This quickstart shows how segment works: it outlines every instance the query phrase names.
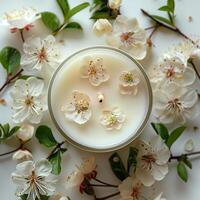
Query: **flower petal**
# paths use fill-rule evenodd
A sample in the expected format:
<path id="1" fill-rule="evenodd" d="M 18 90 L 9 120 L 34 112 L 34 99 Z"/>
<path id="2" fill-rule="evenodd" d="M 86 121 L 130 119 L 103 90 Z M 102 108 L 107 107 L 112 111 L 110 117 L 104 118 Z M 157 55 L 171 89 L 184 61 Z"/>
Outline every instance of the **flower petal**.
<path id="1" fill-rule="evenodd" d="M 41 160 L 37 162 L 36 161 L 35 168 L 35 172 L 37 176 L 47 176 L 51 173 L 52 169 L 52 165 L 51 164 L 48 160 L 44 159 L 42 160 Z"/>

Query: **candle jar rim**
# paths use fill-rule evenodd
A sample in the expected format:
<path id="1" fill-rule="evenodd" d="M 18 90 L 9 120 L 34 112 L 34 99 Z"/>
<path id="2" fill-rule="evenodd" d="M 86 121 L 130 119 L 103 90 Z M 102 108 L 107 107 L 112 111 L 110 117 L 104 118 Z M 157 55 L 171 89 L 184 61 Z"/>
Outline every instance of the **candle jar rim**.
<path id="1" fill-rule="evenodd" d="M 93 46 L 81 49 L 82 50 L 77 51 L 66 58 L 58 67 L 55 71 L 51 78 L 48 89 L 48 108 L 50 115 L 51 118 L 55 126 L 58 131 L 67 141 L 69 143 L 77 148 L 85 151 L 97 153 L 101 153 L 112 152 L 126 147 L 138 137 L 142 132 L 146 126 L 151 114 L 153 102 L 153 94 L 151 84 L 149 79 L 142 65 L 130 55 L 126 52 L 122 50 L 113 47 L 100 45 L 101 46 Z M 133 136 L 123 143 L 113 147 L 103 148 L 97 148 L 89 147 L 85 145 L 83 145 L 75 141 L 71 138 L 68 135 L 66 131 L 62 130 L 62 129 L 56 120 L 54 115 L 53 112 L 51 101 L 52 91 L 53 84 L 57 74 L 62 68 L 67 61 L 71 59 L 75 56 L 85 51 L 88 51 L 93 49 L 102 49 L 114 51 L 119 53 L 125 56 L 135 63 L 139 70 L 142 74 L 145 80 L 146 86 L 147 84 L 148 98 L 148 109 L 144 118 L 141 125 L 140 126 Z"/>

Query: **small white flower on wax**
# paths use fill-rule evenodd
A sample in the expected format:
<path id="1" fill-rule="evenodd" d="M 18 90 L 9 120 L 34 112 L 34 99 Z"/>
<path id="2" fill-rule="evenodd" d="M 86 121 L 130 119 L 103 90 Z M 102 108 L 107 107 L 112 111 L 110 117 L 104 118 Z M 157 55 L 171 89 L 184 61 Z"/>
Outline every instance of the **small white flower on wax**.
<path id="1" fill-rule="evenodd" d="M 139 76 L 138 75 L 136 71 L 134 70 L 130 71 L 123 71 L 120 76 L 119 79 L 119 85 L 120 93 L 124 95 L 129 95 L 134 94 L 135 96 L 138 92 L 138 85 L 140 82 Z"/>
<path id="2" fill-rule="evenodd" d="M 47 109 L 47 101 L 46 96 L 44 92 L 44 82 L 41 80 L 34 77 L 31 77 L 26 80 L 24 80 L 20 79 L 16 81 L 13 87 L 11 92 L 11 96 L 13 100 L 12 111 L 12 118 L 15 123 L 29 122 L 32 123 L 36 124 L 40 122 L 42 118 L 43 114 Z M 32 129 L 29 129 L 30 133 L 31 133 Z"/>
<path id="3" fill-rule="evenodd" d="M 200 108 L 198 100 L 198 95 L 194 88 L 184 87 L 179 86 L 174 83 L 170 83 L 170 84 L 165 85 L 159 89 L 157 89 L 154 93 L 154 108 L 153 113 L 156 118 L 163 123 L 178 123 L 183 124 L 188 120 L 190 120 L 194 118 L 199 115 L 200 111 Z"/>
<path id="4" fill-rule="evenodd" d="M 87 122 L 88 122 L 92 115 L 91 105 L 91 101 L 88 95 L 78 91 L 73 91 L 72 94 L 72 99 L 70 103 L 61 107 L 61 111 L 64 112 L 64 115 L 66 119 L 73 121 L 78 124 L 84 124 Z"/>
<path id="5" fill-rule="evenodd" d="M 20 128 L 17 132 L 16 134 L 17 138 L 24 142 L 28 141 L 29 140 L 33 137 L 34 133 L 34 126 L 33 126 L 29 124 L 22 124 Z"/>
<path id="6" fill-rule="evenodd" d="M 110 45 L 123 50 L 131 54 L 135 59 L 140 60 L 144 59 L 146 57 L 147 51 L 147 40 L 145 30 L 141 28 L 140 27 L 138 23 L 137 19 L 133 18 L 134 19 L 129 19 L 125 16 L 119 15 L 116 19 L 113 25 L 113 30 L 111 34 L 107 36 L 107 43 Z"/>
<path id="7" fill-rule="evenodd" d="M 104 110 L 101 117 L 100 116 L 100 121 L 103 126 L 108 130 L 112 130 L 114 129 L 119 130 L 121 129 L 123 124 L 125 121 L 126 117 L 124 113 L 117 107 L 115 107 L 111 110 Z"/>
<path id="8" fill-rule="evenodd" d="M 102 36 L 100 35 L 111 33 L 112 31 L 112 24 L 106 19 L 99 19 L 94 23 L 93 28 L 93 32 L 98 36 Z"/>
<path id="9" fill-rule="evenodd" d="M 83 64 L 82 64 L 80 69 L 81 73 L 81 77 L 83 78 L 87 78 L 92 85 L 94 86 L 98 86 L 103 83 L 109 80 L 110 77 L 107 71 L 107 69 L 104 63 L 103 58 L 96 58 L 89 56 L 88 56 L 83 59 Z"/>

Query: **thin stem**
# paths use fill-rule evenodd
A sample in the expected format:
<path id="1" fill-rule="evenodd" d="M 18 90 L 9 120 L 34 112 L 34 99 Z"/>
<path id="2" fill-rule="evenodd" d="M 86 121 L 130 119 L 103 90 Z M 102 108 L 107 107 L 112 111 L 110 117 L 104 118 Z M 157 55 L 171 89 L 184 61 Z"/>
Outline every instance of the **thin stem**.
<path id="1" fill-rule="evenodd" d="M 156 25 L 153 30 L 149 36 L 148 40 L 149 39 L 150 41 L 153 35 L 157 30 L 159 27 L 159 25 Z"/>
<path id="2" fill-rule="evenodd" d="M 189 156 L 200 155 L 200 151 L 196 151 L 198 152 L 193 152 L 179 155 L 178 156 L 174 156 L 171 154 L 169 161 L 174 160 L 179 160 L 180 158 L 184 156 L 188 157 Z"/>
<path id="3" fill-rule="evenodd" d="M 110 187 L 117 188 L 117 186 L 112 185 L 108 185 L 94 184 L 90 184 L 90 186 L 95 187 Z"/>
<path id="4" fill-rule="evenodd" d="M 145 28 L 146 31 L 149 30 L 153 29 L 157 26 L 155 25 L 153 26 L 152 26 Z"/>
<path id="5" fill-rule="evenodd" d="M 114 187 L 119 187 L 116 185 L 110 184 L 100 180 L 96 178 L 92 179 L 95 180 L 97 182 L 107 186 Z"/>
<path id="6" fill-rule="evenodd" d="M 200 79 L 200 75 L 193 61 L 191 59 L 189 62 L 192 66 L 198 78 Z"/>
<path id="7" fill-rule="evenodd" d="M 63 142 L 57 144 L 55 147 L 50 153 L 47 158 L 48 160 L 59 148 L 60 150 L 61 146 L 67 141 L 63 141 Z"/>
<path id="8" fill-rule="evenodd" d="M 120 194 L 120 192 L 116 192 L 116 193 L 103 197 L 98 198 L 96 197 L 95 196 L 95 200 L 103 200 L 111 198 Z"/>
<path id="9" fill-rule="evenodd" d="M 153 17 L 146 11 L 142 9 L 141 10 L 141 11 L 144 15 L 148 17 L 155 22 L 156 22 L 157 25 L 159 25 L 159 27 L 163 27 L 168 29 L 179 34 L 183 37 L 188 40 L 193 44 L 196 45 L 196 42 L 194 41 L 182 32 L 178 27 L 174 26 L 169 26 L 164 23 L 161 22 L 157 20 Z"/>
<path id="10" fill-rule="evenodd" d="M 5 82 L 0 88 L 0 92 L 2 92 L 4 88 L 8 85 L 15 79 L 19 76 L 20 76 L 23 71 L 23 69 L 21 69 L 21 70 L 17 72 L 14 76 L 13 76 L 9 78 L 8 76 Z"/>
<path id="11" fill-rule="evenodd" d="M 25 41 L 23 31 L 23 29 L 19 29 L 20 34 L 23 44 Z"/>
<path id="12" fill-rule="evenodd" d="M 0 157 L 3 156 L 11 154 L 19 150 L 23 147 L 23 144 L 19 144 L 21 145 L 17 148 L 11 151 L 1 154 L 0 153 Z"/>

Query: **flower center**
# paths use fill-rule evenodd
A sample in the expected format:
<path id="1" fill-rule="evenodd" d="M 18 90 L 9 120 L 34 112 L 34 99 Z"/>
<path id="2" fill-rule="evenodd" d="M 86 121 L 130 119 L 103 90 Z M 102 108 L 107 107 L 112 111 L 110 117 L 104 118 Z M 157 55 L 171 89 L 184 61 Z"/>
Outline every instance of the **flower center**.
<path id="1" fill-rule="evenodd" d="M 168 101 L 167 108 L 167 110 L 171 110 L 175 112 L 181 112 L 183 109 L 182 104 L 179 100 L 178 98 L 173 99 L 175 100 Z"/>
<path id="2" fill-rule="evenodd" d="M 44 46 L 39 53 L 38 56 L 38 57 L 40 61 L 41 62 L 45 60 L 47 60 L 47 56 L 44 48 Z"/>
<path id="3" fill-rule="evenodd" d="M 88 110 L 89 106 L 89 102 L 88 101 L 84 99 L 79 99 L 81 100 L 77 100 L 75 104 L 76 108 L 76 109 L 78 112 L 78 113 Z"/>
<path id="4" fill-rule="evenodd" d="M 167 78 L 171 79 L 175 74 L 174 67 L 173 66 L 169 66 L 171 67 L 167 68 L 166 75 Z"/>
<path id="5" fill-rule="evenodd" d="M 27 97 L 26 101 L 25 99 L 25 104 L 28 106 L 32 106 L 34 104 L 33 100 L 33 96 L 29 97 Z"/>
<path id="6" fill-rule="evenodd" d="M 133 82 L 133 77 L 132 73 L 128 72 L 129 73 L 125 74 L 124 79 L 126 82 L 131 83 Z"/>
<path id="7" fill-rule="evenodd" d="M 122 33 L 120 36 L 120 38 L 121 42 L 127 45 L 131 45 L 133 43 L 134 39 L 133 37 L 134 33 L 132 32 L 124 32 L 126 33 Z"/>
<path id="8" fill-rule="evenodd" d="M 140 195 L 139 190 L 140 189 L 139 186 L 136 186 L 132 188 L 132 191 L 131 196 L 134 197 L 132 198 L 136 200 L 139 199 L 139 193 Z"/>
<path id="9" fill-rule="evenodd" d="M 117 123 L 117 117 L 115 115 L 111 114 L 108 118 L 108 121 L 109 125 L 113 125 Z"/>
<path id="10" fill-rule="evenodd" d="M 143 155 L 142 158 L 143 162 L 144 160 L 145 166 L 144 167 L 149 170 L 153 169 L 152 168 L 152 164 L 155 163 L 156 160 L 153 154 L 148 154 L 150 155 Z"/>

